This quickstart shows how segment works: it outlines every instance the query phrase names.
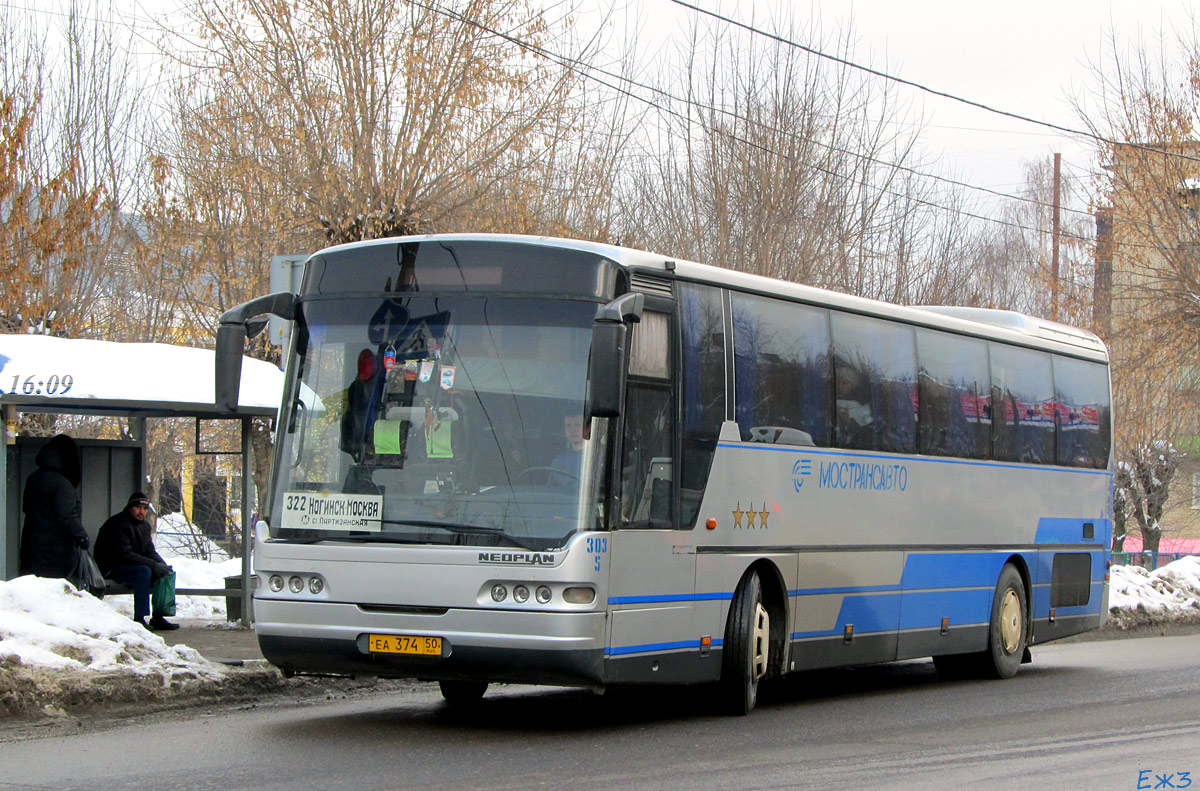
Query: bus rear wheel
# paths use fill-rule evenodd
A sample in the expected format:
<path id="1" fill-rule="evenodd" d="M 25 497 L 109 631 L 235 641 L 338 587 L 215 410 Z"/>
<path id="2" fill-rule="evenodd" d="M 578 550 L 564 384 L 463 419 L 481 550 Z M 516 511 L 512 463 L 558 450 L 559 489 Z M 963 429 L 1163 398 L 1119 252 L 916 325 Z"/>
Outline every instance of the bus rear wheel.
<path id="1" fill-rule="evenodd" d="M 488 687 L 488 682 L 482 681 L 448 680 L 441 680 L 439 684 L 442 696 L 448 703 L 456 705 L 471 704 L 479 701 L 485 693 Z"/>
<path id="2" fill-rule="evenodd" d="M 1015 676 L 1027 649 L 1028 626 L 1027 619 L 1027 596 L 1021 575 L 1012 564 L 1006 564 L 1001 571 L 994 594 L 989 622 L 987 650 L 978 653 L 936 656 L 933 660 L 939 676 L 945 679 L 983 678 L 1006 679 Z"/>
<path id="3" fill-rule="evenodd" d="M 769 614 L 763 603 L 761 582 L 756 572 L 751 571 L 743 578 L 732 601 L 723 644 L 720 687 L 725 709 L 728 713 L 740 716 L 748 714 L 756 706 L 759 681 L 765 676 L 768 667 L 770 644 L 770 621 Z"/>
<path id="4" fill-rule="evenodd" d="M 1006 564 L 1001 572 L 994 596 L 989 628 L 988 651 L 981 656 L 981 675 L 990 678 L 1008 679 L 1016 675 L 1026 649 L 1028 632 L 1027 615 L 1028 611 L 1025 587 L 1020 574 L 1012 564 Z"/>

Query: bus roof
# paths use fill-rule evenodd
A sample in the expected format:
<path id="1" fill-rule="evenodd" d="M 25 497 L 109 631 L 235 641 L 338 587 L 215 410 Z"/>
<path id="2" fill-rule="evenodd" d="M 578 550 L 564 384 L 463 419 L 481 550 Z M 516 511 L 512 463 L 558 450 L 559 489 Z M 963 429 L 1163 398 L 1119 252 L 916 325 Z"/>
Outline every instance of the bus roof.
<path id="1" fill-rule="evenodd" d="M 673 274 L 678 277 L 843 309 L 859 313 L 972 335 L 1054 350 L 1103 361 L 1108 359 L 1106 347 L 1099 337 L 1086 330 L 1012 311 L 952 306 L 928 306 L 910 307 L 771 278 L 620 246 L 558 237 L 506 234 L 452 233 L 393 237 L 339 245 L 336 249 L 414 242 L 450 241 L 472 241 L 556 247 L 594 253 L 629 269 Z"/>

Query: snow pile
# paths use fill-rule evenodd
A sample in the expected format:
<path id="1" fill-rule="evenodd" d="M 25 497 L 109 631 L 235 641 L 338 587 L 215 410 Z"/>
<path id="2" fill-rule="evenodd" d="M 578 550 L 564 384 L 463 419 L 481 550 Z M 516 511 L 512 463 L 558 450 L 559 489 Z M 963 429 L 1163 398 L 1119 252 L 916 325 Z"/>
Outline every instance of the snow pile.
<path id="1" fill-rule="evenodd" d="M 1171 623 L 1200 623 L 1200 556 L 1189 556 L 1175 561 L 1151 572 L 1139 566 L 1114 566 L 1111 570 L 1109 602 L 1110 618 L 1117 628 L 1128 629 L 1146 625 L 1159 625 Z"/>
<path id="2" fill-rule="evenodd" d="M 23 576 L 7 582 L 0 581 L 0 662 L 15 658 L 18 664 L 61 669 L 102 671 L 126 670 L 145 675 L 155 674 L 168 679 L 178 672 L 220 675 L 221 666 L 208 662 L 196 651 L 185 646 L 169 647 L 163 639 L 109 608 L 100 600 L 76 589 L 64 580 Z"/>

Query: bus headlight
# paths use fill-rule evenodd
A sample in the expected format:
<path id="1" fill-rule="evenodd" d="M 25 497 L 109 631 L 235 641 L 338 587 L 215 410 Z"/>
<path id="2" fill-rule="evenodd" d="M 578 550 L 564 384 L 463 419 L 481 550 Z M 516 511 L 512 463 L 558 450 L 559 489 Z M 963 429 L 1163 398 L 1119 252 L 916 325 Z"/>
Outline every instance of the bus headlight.
<path id="1" fill-rule="evenodd" d="M 513 599 L 519 603 L 522 603 L 528 600 L 529 596 L 529 589 L 524 585 L 517 585 L 513 591 Z"/>
<path id="2" fill-rule="evenodd" d="M 548 603 L 551 599 L 551 589 L 545 585 L 537 587 L 535 594 L 538 602 L 544 604 Z"/>
<path id="3" fill-rule="evenodd" d="M 310 592 L 315 595 L 319 594 L 323 591 L 324 585 L 323 581 L 319 576 L 314 576 L 309 581 L 308 587 Z"/>
<path id="4" fill-rule="evenodd" d="M 293 593 L 298 594 L 302 592 L 304 588 L 304 580 L 299 576 L 291 576 L 288 581 L 289 590 Z"/>
<path id="5" fill-rule="evenodd" d="M 491 588 L 491 596 L 493 600 L 498 603 L 504 601 L 507 596 L 507 590 L 504 585 L 496 584 Z"/>
<path id="6" fill-rule="evenodd" d="M 269 577 L 269 587 L 271 591 L 277 593 L 283 590 L 284 584 L 283 576 L 276 574 Z"/>

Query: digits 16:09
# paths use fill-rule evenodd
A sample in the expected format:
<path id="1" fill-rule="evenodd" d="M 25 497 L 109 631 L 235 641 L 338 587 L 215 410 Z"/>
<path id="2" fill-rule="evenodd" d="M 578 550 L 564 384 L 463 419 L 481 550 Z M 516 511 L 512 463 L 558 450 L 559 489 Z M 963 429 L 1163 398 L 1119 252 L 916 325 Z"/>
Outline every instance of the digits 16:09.
<path id="1" fill-rule="evenodd" d="M 67 393 L 74 384 L 73 376 L 69 374 L 60 376 L 56 374 L 43 379 L 35 375 L 29 375 L 22 381 L 20 375 L 13 375 L 11 393 L 20 393 L 26 395 L 61 395 Z"/>

